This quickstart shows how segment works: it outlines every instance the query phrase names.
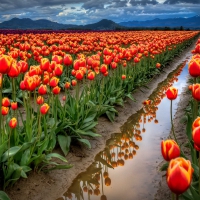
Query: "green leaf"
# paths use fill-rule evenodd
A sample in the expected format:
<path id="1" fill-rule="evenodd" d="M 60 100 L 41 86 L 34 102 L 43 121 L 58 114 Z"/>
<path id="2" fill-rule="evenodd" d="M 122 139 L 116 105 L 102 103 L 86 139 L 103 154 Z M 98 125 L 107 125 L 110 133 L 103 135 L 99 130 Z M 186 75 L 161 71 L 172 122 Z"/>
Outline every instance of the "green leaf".
<path id="1" fill-rule="evenodd" d="M 19 151 L 21 147 L 17 146 L 13 147 L 12 147 L 4 153 L 1 160 L 3 161 L 1 162 L 6 162 L 4 161 L 8 160 L 8 158 L 13 156 Z"/>
<path id="2" fill-rule="evenodd" d="M 108 164 L 107 161 L 100 157 L 102 156 L 98 155 L 97 155 L 95 159 L 100 162 L 104 165 L 110 168 L 113 168 L 112 165 Z"/>
<path id="3" fill-rule="evenodd" d="M 82 123 L 84 124 L 94 120 L 95 116 L 96 118 L 96 113 L 93 114 L 89 117 L 88 117 L 85 119 L 84 120 Z"/>
<path id="4" fill-rule="evenodd" d="M 21 177 L 26 178 L 27 178 L 27 175 L 26 174 L 22 169 L 21 173 Z"/>
<path id="5" fill-rule="evenodd" d="M 73 165 L 56 165 L 56 166 L 49 169 L 47 171 L 59 169 L 69 169 L 73 167 Z"/>
<path id="6" fill-rule="evenodd" d="M 43 141 L 41 146 L 39 147 L 38 151 L 38 155 L 41 155 L 45 149 L 47 149 L 49 141 L 49 139 L 47 136 L 44 141 Z"/>
<path id="7" fill-rule="evenodd" d="M 200 196 L 193 187 L 191 184 L 190 189 L 190 190 L 192 194 L 193 199 L 195 200 L 200 199 Z"/>
<path id="8" fill-rule="evenodd" d="M 7 88 L 9 89 L 5 89 L 1 92 L 5 94 L 6 93 L 12 93 L 12 88 Z"/>
<path id="9" fill-rule="evenodd" d="M 160 171 L 166 171 L 169 165 L 169 162 L 168 162 L 164 164 L 163 164 L 160 169 Z"/>
<path id="10" fill-rule="evenodd" d="M 4 142 L 4 143 L 0 145 L 0 157 L 1 157 L 3 153 L 4 153 L 7 148 L 7 141 Z"/>
<path id="11" fill-rule="evenodd" d="M 86 139 L 84 139 L 78 138 L 77 140 L 85 145 L 89 148 L 91 148 L 91 146 L 90 142 Z"/>
<path id="12" fill-rule="evenodd" d="M 65 156 L 68 154 L 70 147 L 71 141 L 71 137 L 69 136 L 58 135 L 58 142 Z"/>
<path id="13" fill-rule="evenodd" d="M 79 130 L 80 129 L 76 130 L 77 133 L 81 135 L 94 137 L 98 137 L 102 135 L 98 134 L 97 134 L 91 131 L 87 131 Z"/>
<path id="14" fill-rule="evenodd" d="M 10 199 L 7 194 L 3 191 L 0 191 L 0 200 L 10 200 Z"/>
<path id="15" fill-rule="evenodd" d="M 59 154 L 55 153 L 51 153 L 47 155 L 46 154 L 46 158 L 49 160 L 52 158 L 57 158 L 63 161 L 63 162 L 67 162 L 66 158 Z"/>

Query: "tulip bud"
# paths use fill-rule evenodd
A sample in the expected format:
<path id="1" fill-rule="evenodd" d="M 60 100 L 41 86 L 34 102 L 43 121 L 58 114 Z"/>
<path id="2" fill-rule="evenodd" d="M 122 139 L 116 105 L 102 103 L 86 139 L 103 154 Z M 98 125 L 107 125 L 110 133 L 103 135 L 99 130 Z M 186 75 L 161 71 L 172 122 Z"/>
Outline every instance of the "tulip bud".
<path id="1" fill-rule="evenodd" d="M 58 86 L 54 87 L 52 90 L 53 94 L 55 94 L 55 95 L 60 93 L 61 88 Z"/>
<path id="2" fill-rule="evenodd" d="M 39 88 L 38 89 L 38 93 L 41 95 L 45 95 L 47 92 L 47 86 L 42 84 L 42 86 L 41 84 Z"/>
<path id="3" fill-rule="evenodd" d="M 2 106 L 7 107 L 11 106 L 10 105 L 10 101 L 9 98 L 5 97 L 2 99 Z"/>
<path id="4" fill-rule="evenodd" d="M 5 74 L 9 72 L 13 59 L 12 57 L 5 55 L 0 55 L 0 67 L 1 65 L 0 69 L 0 73 Z"/>
<path id="5" fill-rule="evenodd" d="M 44 98 L 42 96 L 38 96 L 36 101 L 38 105 L 40 105 L 44 103 Z"/>
<path id="6" fill-rule="evenodd" d="M 161 144 L 161 150 L 163 157 L 166 161 L 170 161 L 170 160 L 180 156 L 180 149 L 177 143 L 173 140 L 165 140 L 167 141 L 162 141 Z"/>

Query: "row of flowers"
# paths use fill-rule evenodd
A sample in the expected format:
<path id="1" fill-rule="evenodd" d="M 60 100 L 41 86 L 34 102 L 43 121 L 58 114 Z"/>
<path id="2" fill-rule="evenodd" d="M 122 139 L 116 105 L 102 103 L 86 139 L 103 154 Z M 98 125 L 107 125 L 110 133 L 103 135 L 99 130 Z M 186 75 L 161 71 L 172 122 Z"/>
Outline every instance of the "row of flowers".
<path id="1" fill-rule="evenodd" d="M 190 102 L 190 106 L 186 110 L 185 123 L 186 121 L 187 127 L 186 131 L 187 137 L 187 142 L 186 146 L 190 149 L 190 153 L 191 161 L 188 157 L 183 151 L 183 145 L 181 145 L 177 139 L 173 123 L 171 116 L 172 132 L 174 140 L 170 139 L 161 142 L 161 150 L 163 157 L 167 162 L 162 168 L 162 170 L 167 169 L 166 177 L 168 186 L 172 192 L 172 198 L 178 199 L 180 195 L 183 199 L 188 200 L 186 199 L 193 200 L 200 199 L 200 136 L 200 124 L 199 109 L 198 102 L 200 99 L 199 84 L 198 84 L 200 73 L 200 40 L 198 40 L 195 48 L 191 53 L 195 53 L 189 63 L 188 68 L 189 74 L 194 78 L 191 79 L 192 85 L 189 85 L 189 89 L 191 92 L 193 97 Z M 170 87 L 166 93 L 168 98 L 172 102 L 177 96 L 178 92 L 176 88 Z"/>

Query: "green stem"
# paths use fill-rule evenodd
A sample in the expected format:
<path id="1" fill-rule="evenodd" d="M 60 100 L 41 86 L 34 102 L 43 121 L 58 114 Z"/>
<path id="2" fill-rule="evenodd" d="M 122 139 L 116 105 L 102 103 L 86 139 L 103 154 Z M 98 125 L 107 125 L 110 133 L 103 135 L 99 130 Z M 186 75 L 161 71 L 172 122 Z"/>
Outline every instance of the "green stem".
<path id="1" fill-rule="evenodd" d="M 175 197 L 175 195 L 172 191 L 172 200 L 175 200 L 174 195 Z"/>
<path id="2" fill-rule="evenodd" d="M 1 145 L 3 141 L 2 126 L 2 115 L 1 110 L 0 111 L 0 143 Z M 2 95 L 3 81 L 3 74 L 1 75 L 2 77 L 0 77 L 2 80 L 0 80 L 0 85 L 1 83 L 0 88 L 0 109 L 1 109 L 2 105 Z"/>
<path id="3" fill-rule="evenodd" d="M 199 195 L 200 193 L 200 150 L 199 152 Z"/>
<path id="4" fill-rule="evenodd" d="M 178 142 L 175 134 L 173 122 L 172 111 L 172 101 L 171 99 L 170 112 L 171 120 L 172 132 L 175 140 L 178 145 Z"/>
<path id="5" fill-rule="evenodd" d="M 176 194 L 176 200 L 179 200 L 179 196 L 180 195 Z"/>

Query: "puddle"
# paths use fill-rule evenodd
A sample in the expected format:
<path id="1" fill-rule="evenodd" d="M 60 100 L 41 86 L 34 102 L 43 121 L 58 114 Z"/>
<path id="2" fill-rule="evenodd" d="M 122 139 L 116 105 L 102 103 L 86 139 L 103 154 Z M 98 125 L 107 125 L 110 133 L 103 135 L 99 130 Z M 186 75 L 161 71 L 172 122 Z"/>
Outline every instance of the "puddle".
<path id="1" fill-rule="evenodd" d="M 175 70 L 169 74 L 167 79 L 160 83 L 158 85 L 156 89 L 149 97 L 151 104 L 145 106 L 135 114 L 131 116 L 121 128 L 121 133 L 112 134 L 112 137 L 107 142 L 105 149 L 96 156 L 95 161 L 87 170 L 86 172 L 79 174 L 67 191 L 58 200 L 65 200 L 69 199 L 76 200 L 119 200 L 123 199 L 128 200 L 153 200 L 157 189 L 154 182 L 158 183 L 161 178 L 157 173 L 157 166 L 162 159 L 160 151 L 160 141 L 168 137 L 171 126 L 170 117 L 170 101 L 166 98 L 165 93 L 166 89 L 172 85 L 178 89 L 178 95 L 177 99 L 173 101 L 173 115 L 175 114 L 182 90 L 186 85 L 188 71 L 187 60 Z"/>

